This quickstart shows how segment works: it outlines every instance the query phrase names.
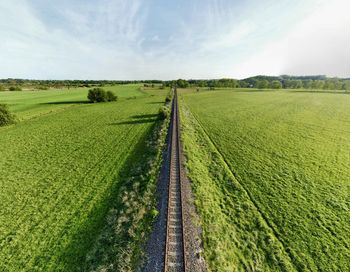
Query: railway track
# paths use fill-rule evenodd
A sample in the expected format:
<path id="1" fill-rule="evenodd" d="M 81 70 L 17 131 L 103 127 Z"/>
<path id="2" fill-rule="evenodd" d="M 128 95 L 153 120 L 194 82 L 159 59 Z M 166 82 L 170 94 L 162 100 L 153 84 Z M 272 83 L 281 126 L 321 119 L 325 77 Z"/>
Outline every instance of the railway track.
<path id="1" fill-rule="evenodd" d="M 166 227 L 165 255 L 164 262 L 164 272 L 182 272 L 186 271 L 186 259 L 185 248 L 186 250 L 184 235 L 184 223 L 183 216 L 184 212 L 183 203 L 183 193 L 181 178 L 182 180 L 181 165 L 180 139 L 179 124 L 179 115 L 176 90 L 175 90 L 172 109 L 171 140 L 171 147 L 168 192 L 167 222 Z"/>

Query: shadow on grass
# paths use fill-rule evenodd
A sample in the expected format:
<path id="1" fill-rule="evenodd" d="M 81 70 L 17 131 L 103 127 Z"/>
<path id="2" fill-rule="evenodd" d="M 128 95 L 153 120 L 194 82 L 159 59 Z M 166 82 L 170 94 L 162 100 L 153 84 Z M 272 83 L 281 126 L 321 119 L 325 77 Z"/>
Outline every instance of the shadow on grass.
<path id="1" fill-rule="evenodd" d="M 108 124 L 111 125 L 123 125 L 136 124 L 153 123 L 159 120 L 159 115 L 157 114 L 144 114 L 140 115 L 135 115 L 131 116 L 132 120 L 122 121 Z"/>
<path id="2" fill-rule="evenodd" d="M 56 102 L 50 102 L 42 103 L 40 104 L 56 105 L 72 104 L 88 104 L 92 102 L 86 101 L 58 101 Z"/>
<path id="3" fill-rule="evenodd" d="M 135 115 L 131 116 L 131 118 L 136 119 L 152 118 L 154 118 L 158 117 L 158 114 L 143 114 L 141 115 Z"/>
<path id="4" fill-rule="evenodd" d="M 128 225 L 121 233 L 115 234 L 114 225 L 107 223 L 107 215 L 110 209 L 121 210 L 124 205 L 120 195 L 122 193 L 121 188 L 132 190 L 133 182 L 127 182 L 133 174 L 135 176 L 135 169 L 139 169 L 141 164 L 141 172 L 147 171 L 145 162 L 145 157 L 149 156 L 149 152 L 145 146 L 145 144 L 156 127 L 156 123 L 146 130 L 141 137 L 122 165 L 118 167 L 118 160 L 115 161 L 116 165 L 114 169 L 122 169 L 118 172 L 115 172 L 111 178 L 114 182 L 110 182 L 111 186 L 105 190 L 105 194 L 99 203 L 95 206 L 93 210 L 86 218 L 87 218 L 77 229 L 76 233 L 73 237 L 69 237 L 70 242 L 61 252 L 57 265 L 65 271 L 92 271 L 91 266 L 95 269 L 101 265 L 114 259 L 116 250 L 122 248 L 122 246 L 132 239 L 128 231 Z M 105 243 L 100 247 L 90 256 L 91 250 L 95 245 L 97 237 L 103 233 L 107 237 Z M 140 194 L 144 191 L 141 188 Z M 86 258 L 89 252 L 89 259 Z M 105 258 L 100 258 L 102 254 Z M 105 260 L 106 256 L 108 256 L 108 260 Z"/>
<path id="5" fill-rule="evenodd" d="M 164 102 L 149 102 L 146 104 L 164 104 Z"/>
<path id="6" fill-rule="evenodd" d="M 111 123 L 108 125 L 121 125 L 136 124 L 153 123 L 159 120 L 158 118 L 151 118 L 153 119 L 148 118 L 146 119 L 140 119 L 127 121 L 123 121 L 119 122 Z"/>

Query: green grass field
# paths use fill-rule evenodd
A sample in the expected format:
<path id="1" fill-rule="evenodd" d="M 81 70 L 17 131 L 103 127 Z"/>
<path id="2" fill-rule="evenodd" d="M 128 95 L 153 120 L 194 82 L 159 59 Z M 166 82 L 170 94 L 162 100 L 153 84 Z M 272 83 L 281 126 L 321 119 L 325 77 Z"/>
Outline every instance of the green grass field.
<path id="1" fill-rule="evenodd" d="M 152 195 L 154 184 L 149 179 L 155 179 L 154 164 L 159 155 L 155 141 L 163 122 L 158 119 L 158 109 L 163 103 L 167 91 L 140 92 L 138 85 L 113 87 L 115 93 L 121 98 L 118 102 L 95 104 L 81 103 L 86 101 L 87 89 L 31 92 L 8 92 L 0 93 L 0 103 L 7 102 L 20 121 L 14 125 L 0 128 L 0 271 L 83 271 L 101 269 L 112 264 L 116 267 L 133 265 L 126 251 L 135 257 L 141 239 L 149 227 L 148 213 L 153 204 Z M 94 249 L 102 241 L 105 249 Z M 107 240 L 100 236 L 107 235 Z"/>
<path id="2" fill-rule="evenodd" d="M 52 89 L 45 91 L 24 91 L 20 92 L 16 91 L 12 92 L 0 92 L 0 102 L 8 104 L 12 112 L 16 114 L 20 120 L 31 118 L 40 115 L 63 109 L 78 104 L 88 103 L 87 95 L 90 88 L 73 88 L 69 89 L 65 89 Z M 109 86 L 102 88 L 107 91 L 111 91 L 117 95 L 120 98 L 136 97 L 145 95 L 145 93 L 140 90 L 141 84 L 130 84 L 126 85 Z"/>
<path id="3" fill-rule="evenodd" d="M 194 192 L 197 198 L 196 203 L 202 219 L 205 256 L 212 271 L 350 271 L 350 265 L 350 124 L 350 95 L 345 93 L 334 93 L 306 91 L 267 91 L 227 90 L 225 91 L 186 92 L 182 94 L 183 137 L 190 177 L 193 181 Z"/>

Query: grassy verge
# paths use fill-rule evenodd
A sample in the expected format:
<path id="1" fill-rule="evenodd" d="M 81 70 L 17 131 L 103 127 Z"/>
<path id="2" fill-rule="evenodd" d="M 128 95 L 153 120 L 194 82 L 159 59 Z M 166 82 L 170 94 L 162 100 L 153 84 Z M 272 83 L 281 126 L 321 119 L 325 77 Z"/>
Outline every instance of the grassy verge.
<path id="1" fill-rule="evenodd" d="M 144 241 L 146 241 L 156 216 L 156 199 L 154 195 L 156 191 L 158 177 L 162 162 L 162 154 L 165 147 L 165 141 L 168 127 L 170 120 L 170 116 L 154 125 L 151 135 L 146 140 L 146 148 L 141 144 L 129 158 L 119 179 L 123 180 L 123 184 L 116 192 L 112 207 L 110 207 L 103 227 L 98 236 L 92 249 L 87 256 L 84 271 L 133 271 L 137 270 L 144 253 L 142 249 Z"/>
<path id="2" fill-rule="evenodd" d="M 203 243 L 205 259 L 211 271 L 295 271 L 287 252 L 275 235 L 251 200 L 248 194 L 236 179 L 215 147 L 182 101 L 181 106 L 182 133 L 184 150 L 186 157 L 186 165 L 189 177 L 192 181 L 196 207 L 201 218 L 201 224 L 203 231 Z"/>

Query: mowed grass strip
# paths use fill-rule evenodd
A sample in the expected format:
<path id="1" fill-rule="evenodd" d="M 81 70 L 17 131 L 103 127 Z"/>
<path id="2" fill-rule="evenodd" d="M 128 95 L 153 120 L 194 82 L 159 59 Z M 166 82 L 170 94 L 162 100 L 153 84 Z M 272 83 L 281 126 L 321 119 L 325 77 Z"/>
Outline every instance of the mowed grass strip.
<path id="1" fill-rule="evenodd" d="M 184 101 L 206 132 L 239 182 L 244 188 L 255 206 L 271 228 L 283 246 L 298 271 L 350 271 L 350 154 L 350 94 L 283 91 L 246 91 L 228 90 L 183 94 Z M 236 208 L 226 206 L 227 213 L 234 213 Z M 239 198 L 234 201 L 239 205 L 241 200 Z M 237 226 L 232 221 L 232 230 Z M 224 247 L 218 250 L 224 251 L 228 249 Z M 257 230 L 246 230 L 253 233 Z M 210 253 L 212 249 L 206 248 Z"/>
<path id="2" fill-rule="evenodd" d="M 106 212 L 109 207 L 102 207 L 111 196 L 111 192 L 117 191 L 118 187 L 123 185 L 124 180 L 119 178 L 128 159 L 133 153 L 136 147 L 140 150 L 158 122 L 157 115 L 159 107 L 165 97 L 164 95 L 140 97 L 136 99 L 124 100 L 113 103 L 91 104 L 80 105 L 25 121 L 0 129 L 0 249 L 0 270 L 7 271 L 80 271 L 85 261 L 85 256 L 98 232 L 94 227 L 98 227 L 103 216 L 100 212 Z M 71 255 L 67 255 L 68 248 Z"/>

